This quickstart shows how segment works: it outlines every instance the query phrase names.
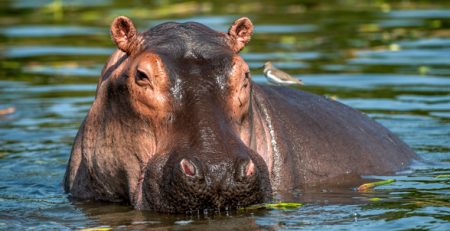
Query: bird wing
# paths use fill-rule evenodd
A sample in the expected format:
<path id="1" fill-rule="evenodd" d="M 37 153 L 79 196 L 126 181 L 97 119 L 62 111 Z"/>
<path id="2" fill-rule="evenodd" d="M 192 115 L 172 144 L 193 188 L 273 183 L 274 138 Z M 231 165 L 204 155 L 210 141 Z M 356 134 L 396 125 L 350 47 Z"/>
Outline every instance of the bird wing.
<path id="1" fill-rule="evenodd" d="M 280 80 L 287 81 L 301 82 L 301 81 L 278 69 L 273 69 L 272 71 L 274 75 L 278 77 Z"/>

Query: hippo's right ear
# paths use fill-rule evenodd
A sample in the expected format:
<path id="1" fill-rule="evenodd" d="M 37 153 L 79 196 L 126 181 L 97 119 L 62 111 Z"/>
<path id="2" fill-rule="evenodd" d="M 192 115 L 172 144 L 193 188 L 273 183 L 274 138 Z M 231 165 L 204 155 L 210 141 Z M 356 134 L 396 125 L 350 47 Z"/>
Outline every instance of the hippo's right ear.
<path id="1" fill-rule="evenodd" d="M 233 23 L 229 29 L 228 34 L 228 42 L 230 46 L 233 51 L 238 52 L 243 49 L 246 44 L 250 41 L 253 31 L 253 25 L 249 18 L 245 17 L 242 17 L 237 20 Z"/>
<path id="2" fill-rule="evenodd" d="M 132 53 L 133 45 L 135 41 L 137 38 L 137 31 L 132 21 L 128 17 L 122 16 L 120 16 L 115 18 L 111 26 L 111 33 L 112 39 L 119 49 L 128 54 L 129 55 Z"/>

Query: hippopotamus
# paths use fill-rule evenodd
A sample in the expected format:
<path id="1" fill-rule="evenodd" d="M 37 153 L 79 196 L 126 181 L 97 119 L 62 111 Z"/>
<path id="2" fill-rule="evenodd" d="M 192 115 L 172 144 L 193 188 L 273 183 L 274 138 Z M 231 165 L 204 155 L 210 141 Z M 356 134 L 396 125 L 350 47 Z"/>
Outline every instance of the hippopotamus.
<path id="1" fill-rule="evenodd" d="M 246 17 L 237 19 L 226 32 L 219 32 L 199 23 L 193 22 L 180 23 L 169 22 L 158 25 L 144 32 L 138 32 L 130 19 L 124 16 L 116 17 L 111 26 L 111 36 L 118 49 L 109 57 L 98 81 L 95 99 L 76 136 L 64 180 L 65 191 L 75 200 L 96 200 L 127 203 L 137 209 L 174 213 L 206 209 L 234 209 L 242 206 L 270 201 L 274 193 L 317 186 L 346 184 L 365 175 L 391 174 L 405 168 L 417 155 L 393 133 L 361 112 L 328 98 L 288 87 L 258 85 L 253 82 L 248 65 L 239 53 L 250 40 L 253 33 L 253 23 Z"/>

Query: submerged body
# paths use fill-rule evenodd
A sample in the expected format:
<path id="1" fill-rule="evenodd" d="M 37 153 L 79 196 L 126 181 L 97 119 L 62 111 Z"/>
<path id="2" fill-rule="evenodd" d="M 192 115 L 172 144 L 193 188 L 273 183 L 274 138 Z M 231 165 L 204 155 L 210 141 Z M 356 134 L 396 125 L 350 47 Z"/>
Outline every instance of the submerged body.
<path id="1" fill-rule="evenodd" d="M 96 98 L 76 137 L 65 178 L 64 188 L 73 198 L 128 202 L 136 208 L 167 212 L 183 212 L 189 210 L 212 208 L 233 208 L 270 200 L 272 192 L 325 184 L 343 184 L 361 175 L 393 173 L 407 166 L 416 156 L 410 148 L 385 128 L 361 113 L 349 107 L 321 96 L 282 87 L 259 86 L 252 83 L 248 66 L 238 53 L 250 39 L 254 25 L 245 17 L 237 20 L 227 33 L 220 33 L 198 23 L 164 23 L 143 33 L 138 33 L 127 17 L 117 17 L 113 23 L 111 29 L 112 36 L 119 49 L 111 56 L 104 69 L 98 85 Z"/>

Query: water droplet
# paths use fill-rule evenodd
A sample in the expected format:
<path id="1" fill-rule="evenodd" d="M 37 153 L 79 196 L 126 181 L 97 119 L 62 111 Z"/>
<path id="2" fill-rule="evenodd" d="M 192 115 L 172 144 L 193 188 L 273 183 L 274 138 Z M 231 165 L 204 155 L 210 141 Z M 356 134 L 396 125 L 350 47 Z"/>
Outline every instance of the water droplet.
<path id="1" fill-rule="evenodd" d="M 180 221 L 175 221 L 174 224 L 179 225 L 184 225 L 189 224 L 193 222 L 192 220 L 178 220 Z"/>
<path id="2" fill-rule="evenodd" d="M 358 220 L 358 216 L 359 217 L 361 216 L 356 212 L 353 213 L 354 221 L 355 222 L 359 221 Z"/>

